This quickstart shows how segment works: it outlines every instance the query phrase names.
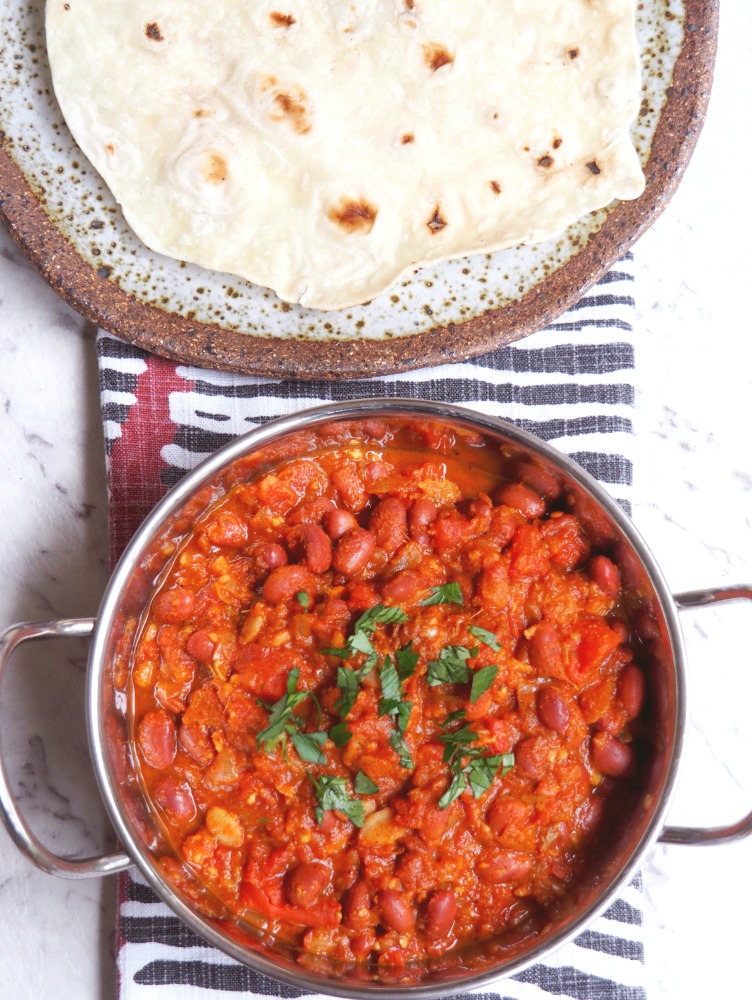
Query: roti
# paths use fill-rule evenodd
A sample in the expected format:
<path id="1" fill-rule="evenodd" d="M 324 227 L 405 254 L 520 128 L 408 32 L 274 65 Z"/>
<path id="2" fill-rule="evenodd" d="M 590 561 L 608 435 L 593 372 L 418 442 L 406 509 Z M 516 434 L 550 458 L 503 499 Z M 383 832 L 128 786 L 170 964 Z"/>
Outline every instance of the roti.
<path id="1" fill-rule="evenodd" d="M 618 199 L 636 198 L 645 182 L 628 130 L 640 107 L 640 63 L 635 31 L 635 0 L 340 0 L 256 0 L 246 4 L 204 0 L 47 0 L 47 42 L 55 91 L 71 133 L 116 197 L 130 226 L 148 247 L 165 255 L 238 276 L 273 290 L 281 299 L 321 310 L 341 309 L 370 300 L 428 263 L 540 241 L 561 234 L 571 222 Z"/>

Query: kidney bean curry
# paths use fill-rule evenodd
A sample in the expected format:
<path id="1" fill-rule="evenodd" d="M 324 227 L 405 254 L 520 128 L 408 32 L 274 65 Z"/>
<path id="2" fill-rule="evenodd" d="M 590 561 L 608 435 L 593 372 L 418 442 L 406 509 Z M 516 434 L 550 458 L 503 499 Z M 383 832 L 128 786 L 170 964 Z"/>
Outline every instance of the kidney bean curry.
<path id="1" fill-rule="evenodd" d="M 574 882 L 602 834 L 604 818 L 634 781 L 645 677 L 634 659 L 619 569 L 590 539 L 584 522 L 547 466 L 511 459 L 497 441 L 437 422 L 394 417 L 323 425 L 263 454 L 173 542 L 175 551 L 144 612 L 131 660 L 128 690 L 131 746 L 145 794 L 169 844 L 159 862 L 165 877 L 188 893 L 186 872 L 199 879 L 204 892 L 306 955 L 397 968 L 534 925 Z"/>

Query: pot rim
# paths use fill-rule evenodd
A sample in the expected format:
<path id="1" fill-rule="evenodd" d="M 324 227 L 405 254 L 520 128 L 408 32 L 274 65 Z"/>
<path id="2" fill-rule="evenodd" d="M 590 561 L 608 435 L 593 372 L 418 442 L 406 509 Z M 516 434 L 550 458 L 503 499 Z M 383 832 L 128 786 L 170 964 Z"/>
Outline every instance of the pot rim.
<path id="1" fill-rule="evenodd" d="M 403 1000 L 406 993 L 423 1000 L 484 987 L 519 973 L 571 941 L 608 908 L 633 878 L 645 854 L 660 835 L 676 784 L 686 729 L 686 658 L 676 604 L 656 560 L 629 517 L 594 478 L 568 456 L 509 421 L 454 404 L 427 400 L 363 398 L 304 409 L 260 425 L 223 446 L 185 475 L 154 508 L 129 542 L 108 582 L 98 612 L 88 663 L 86 714 L 91 755 L 101 795 L 124 849 L 160 898 L 198 935 L 232 958 L 258 972 L 299 989 L 341 997 L 380 997 L 389 1000 Z M 181 509 L 189 497 L 249 451 L 309 425 L 344 419 L 378 416 L 422 416 L 504 436 L 549 461 L 587 493 L 606 511 L 635 553 L 650 582 L 666 624 L 676 682 L 673 743 L 667 750 L 668 762 L 662 792 L 657 796 L 642 836 L 608 889 L 547 939 L 502 966 L 440 982 L 383 984 L 369 981 L 354 987 L 296 968 L 278 967 L 274 960 L 257 951 L 242 947 L 182 901 L 135 838 L 120 804 L 115 779 L 106 766 L 106 741 L 102 708 L 107 642 L 119 601 L 145 551 L 169 518 Z"/>

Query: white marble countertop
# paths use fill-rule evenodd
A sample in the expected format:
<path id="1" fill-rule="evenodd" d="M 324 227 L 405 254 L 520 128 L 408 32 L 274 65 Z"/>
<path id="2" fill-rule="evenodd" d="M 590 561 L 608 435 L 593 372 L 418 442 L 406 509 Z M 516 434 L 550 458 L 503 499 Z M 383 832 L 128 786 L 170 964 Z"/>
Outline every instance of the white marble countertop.
<path id="1" fill-rule="evenodd" d="M 682 185 L 664 214 L 635 247 L 639 391 L 637 407 L 638 454 L 635 471 L 635 519 L 675 591 L 752 581 L 752 460 L 748 424 L 752 394 L 752 343 L 747 282 L 752 209 L 746 189 L 752 144 L 747 96 L 752 45 L 752 8 L 739 2 L 724 6 L 717 73 L 708 121 Z M 107 576 L 105 485 L 93 329 L 58 299 L 29 265 L 4 231 L 0 231 L 0 560 L 0 625 L 23 620 L 93 615 Z M 720 847 L 655 847 L 645 864 L 647 955 L 652 1000 L 717 996 L 730 1000 L 748 996 L 747 963 L 752 840 Z M 8 766 L 31 823 L 58 852 L 97 852 L 108 832 L 88 765 L 83 720 L 84 648 L 50 643 L 18 658 L 3 690 L 0 724 Z M 43 997 L 110 998 L 114 989 L 113 935 L 115 880 L 63 881 L 41 873 L 24 860 L 0 827 L 0 947 L 4 996 L 27 1000 Z M 752 608 L 736 605 L 683 618 L 690 659 L 691 719 L 685 764 L 670 821 L 712 826 L 737 819 L 752 806 L 752 651 Z"/>

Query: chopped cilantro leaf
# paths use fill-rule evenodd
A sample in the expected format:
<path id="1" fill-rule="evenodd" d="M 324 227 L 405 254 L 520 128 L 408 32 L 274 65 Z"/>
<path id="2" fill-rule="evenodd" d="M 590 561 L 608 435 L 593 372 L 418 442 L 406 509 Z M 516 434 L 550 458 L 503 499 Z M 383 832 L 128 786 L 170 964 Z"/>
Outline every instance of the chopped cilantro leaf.
<path id="1" fill-rule="evenodd" d="M 310 595 L 305 591 L 299 591 L 296 595 L 298 602 L 302 608 L 307 609 L 310 604 Z"/>
<path id="2" fill-rule="evenodd" d="M 295 666 L 288 675 L 287 684 L 287 693 L 274 704 L 271 709 L 267 727 L 256 736 L 258 746 L 272 743 L 282 735 L 291 719 L 294 708 L 309 696 L 309 692 L 296 690 L 297 683 L 299 678 L 299 669 Z"/>
<path id="3" fill-rule="evenodd" d="M 336 746 L 340 748 L 344 747 L 352 737 L 352 733 L 349 729 L 346 722 L 341 722 L 331 727 L 329 733 L 329 737 Z"/>
<path id="4" fill-rule="evenodd" d="M 397 672 L 401 681 L 403 681 L 412 676 L 419 660 L 419 654 L 412 649 L 412 640 L 405 646 L 395 651 L 395 655 Z"/>
<path id="5" fill-rule="evenodd" d="M 448 715 L 442 724 L 442 727 L 445 728 L 448 726 L 465 718 L 466 714 L 466 709 L 460 709 Z"/>
<path id="6" fill-rule="evenodd" d="M 359 672 L 343 666 L 337 667 L 337 687 L 342 691 L 342 695 L 335 704 L 335 708 L 340 714 L 343 719 L 348 715 L 356 700 L 359 686 Z"/>
<path id="7" fill-rule="evenodd" d="M 453 603 L 460 605 L 464 604 L 461 588 L 455 581 L 444 585 L 431 587 L 431 592 L 430 596 L 421 602 L 421 606 L 428 606 Z"/>
<path id="8" fill-rule="evenodd" d="M 365 820 L 365 814 L 362 802 L 351 797 L 347 787 L 347 780 L 343 777 L 328 775 L 322 775 L 318 779 L 309 773 L 309 777 L 314 786 L 318 803 L 315 809 L 317 821 L 322 824 L 325 811 L 334 810 L 342 812 L 358 827 L 362 827 Z"/>
<path id="9" fill-rule="evenodd" d="M 470 702 L 475 703 L 492 685 L 498 673 L 498 666 L 494 665 L 489 665 L 477 671 L 473 674 L 471 691 L 470 696 Z"/>
<path id="10" fill-rule="evenodd" d="M 326 765 L 327 759 L 321 748 L 326 741 L 328 735 L 324 732 L 304 733 L 295 730 L 291 725 L 287 730 L 293 744 L 301 759 L 307 762 Z"/>
<path id="11" fill-rule="evenodd" d="M 377 784 L 362 770 L 359 770 L 355 777 L 353 786 L 355 793 L 365 795 L 372 795 L 378 793 L 379 789 Z"/>
<path id="12" fill-rule="evenodd" d="M 408 620 L 407 614 L 400 607 L 389 607 L 383 604 L 379 603 L 365 611 L 355 623 L 354 628 L 354 632 L 363 632 L 367 634 L 372 634 L 378 624 L 387 624 L 404 622 Z"/>
<path id="13" fill-rule="evenodd" d="M 494 651 L 501 651 L 501 646 L 495 634 L 483 628 L 471 624 L 468 628 L 470 633 Z"/>
<path id="14" fill-rule="evenodd" d="M 470 658 L 476 656 L 479 651 L 478 647 L 466 648 L 468 647 L 448 645 L 441 649 L 438 659 L 429 661 L 427 676 L 429 686 L 435 686 L 445 683 L 467 683 L 470 679 L 470 671 L 466 661 Z"/>
<path id="15" fill-rule="evenodd" d="M 391 734 L 389 739 L 390 745 L 396 752 L 399 758 L 400 765 L 407 770 L 412 770 L 415 766 L 414 762 L 410 754 L 409 749 L 403 735 L 395 729 Z"/>

